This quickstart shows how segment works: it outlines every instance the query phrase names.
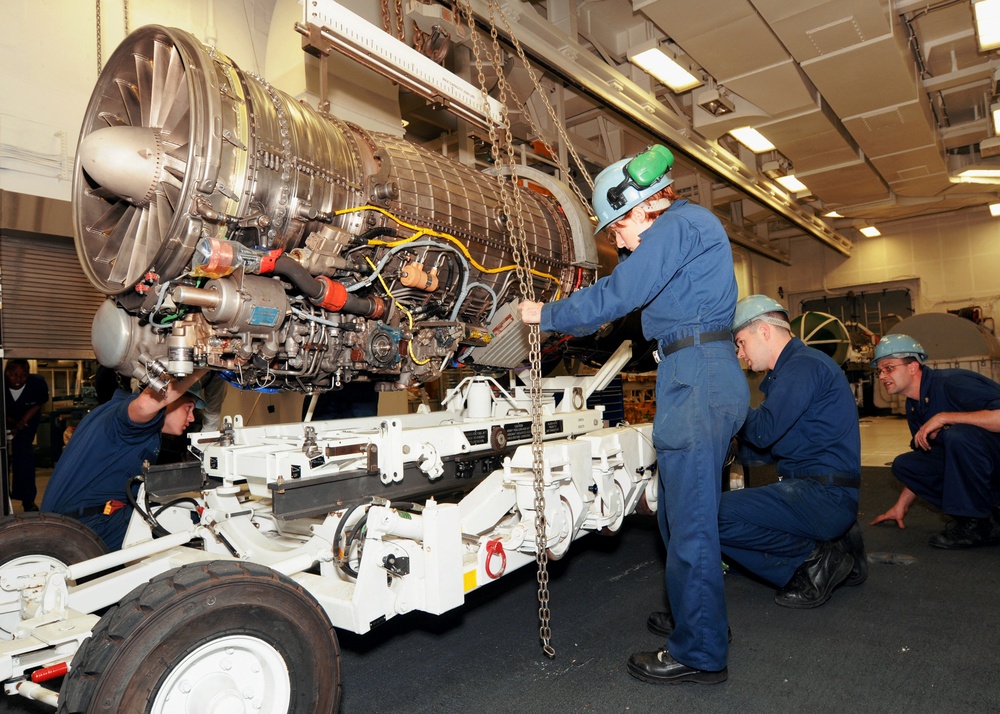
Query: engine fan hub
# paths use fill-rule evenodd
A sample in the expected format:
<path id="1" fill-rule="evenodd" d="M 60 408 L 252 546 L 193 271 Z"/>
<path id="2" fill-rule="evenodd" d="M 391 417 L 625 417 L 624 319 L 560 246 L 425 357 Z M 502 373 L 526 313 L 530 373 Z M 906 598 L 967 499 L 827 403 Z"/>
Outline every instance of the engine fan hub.
<path id="1" fill-rule="evenodd" d="M 83 138 L 79 147 L 80 166 L 98 185 L 137 206 L 148 206 L 152 198 L 155 187 L 161 179 L 165 160 L 162 136 L 159 128 L 139 126 L 113 126 L 94 131 Z"/>

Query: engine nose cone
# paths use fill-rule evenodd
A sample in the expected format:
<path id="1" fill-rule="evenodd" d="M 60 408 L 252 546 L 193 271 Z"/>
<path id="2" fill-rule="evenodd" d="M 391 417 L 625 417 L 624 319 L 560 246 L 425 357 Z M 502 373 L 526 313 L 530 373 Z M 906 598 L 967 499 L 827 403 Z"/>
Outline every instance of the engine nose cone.
<path id="1" fill-rule="evenodd" d="M 138 206 L 147 205 L 152 197 L 155 186 L 160 179 L 164 156 L 160 130 L 155 128 L 128 126 L 116 126 L 99 129 L 89 134 L 82 140 L 78 150 L 81 166 L 91 179 L 104 188 Z"/>

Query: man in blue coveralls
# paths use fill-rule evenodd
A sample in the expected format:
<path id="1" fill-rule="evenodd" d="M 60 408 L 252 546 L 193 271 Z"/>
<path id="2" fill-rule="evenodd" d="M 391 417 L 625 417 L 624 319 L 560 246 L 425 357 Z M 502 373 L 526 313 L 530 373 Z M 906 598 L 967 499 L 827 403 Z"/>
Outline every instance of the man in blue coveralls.
<path id="1" fill-rule="evenodd" d="M 97 407 L 80 422 L 56 466 L 43 498 L 42 511 L 58 513 L 76 518 L 96 532 L 111 551 L 121 549 L 133 508 L 127 504 L 130 479 L 141 473 L 144 461 L 155 463 L 160 448 L 161 434 L 180 436 L 194 419 L 194 408 L 205 408 L 199 394 L 189 392 L 204 374 L 205 370 L 197 370 L 192 375 L 170 382 L 162 394 L 151 386 L 136 395 L 119 390 L 110 401 Z"/>
<path id="2" fill-rule="evenodd" d="M 657 634 L 668 636 L 667 645 L 658 651 L 633 653 L 627 665 L 630 674 L 650 683 L 719 683 L 728 677 L 727 617 L 718 533 L 718 513 L 722 470 L 729 443 L 741 424 L 749 403 L 748 388 L 732 349 L 730 332 L 737 294 L 730 243 L 721 223 L 709 210 L 676 198 L 668 173 L 674 159 L 666 148 L 657 144 L 635 158 L 617 161 L 600 173 L 595 182 L 593 203 L 598 219 L 597 232 L 607 229 L 617 248 L 629 254 L 609 275 L 561 300 L 550 303 L 523 302 L 519 309 L 523 321 L 553 331 L 582 336 L 596 331 L 601 325 L 639 309 L 644 336 L 659 343 L 653 440 L 658 456 L 658 521 L 666 550 L 666 589 L 676 625 Z"/>
<path id="3" fill-rule="evenodd" d="M 738 354 L 754 372 L 770 371 L 759 386 L 766 398 L 760 406 L 750 410 L 739 436 L 741 461 L 777 462 L 778 483 L 723 493 L 718 527 L 724 556 L 779 588 L 774 598 L 778 605 L 801 609 L 822 606 L 840 583 L 859 584 L 867 577 L 867 564 L 857 518 L 860 477 L 860 430 L 854 395 L 842 370 L 831 358 L 791 335 L 786 308 L 766 295 L 752 295 L 737 303 L 733 332 Z"/>
<path id="4" fill-rule="evenodd" d="M 954 519 L 944 531 L 929 538 L 930 546 L 947 549 L 963 549 L 1000 543 L 1000 523 L 990 516 L 1000 500 L 1000 384 L 970 370 L 958 369 L 934 369 L 922 364 L 928 355 L 916 340 L 902 333 L 883 336 L 876 347 L 873 365 L 888 394 L 901 394 L 906 397 L 905 410 L 912 438 L 911 451 L 897 456 L 892 463 L 892 473 L 905 485 L 899 499 L 888 511 L 874 519 L 872 525 L 893 519 L 903 529 L 905 514 L 917 496 L 923 497 Z"/>

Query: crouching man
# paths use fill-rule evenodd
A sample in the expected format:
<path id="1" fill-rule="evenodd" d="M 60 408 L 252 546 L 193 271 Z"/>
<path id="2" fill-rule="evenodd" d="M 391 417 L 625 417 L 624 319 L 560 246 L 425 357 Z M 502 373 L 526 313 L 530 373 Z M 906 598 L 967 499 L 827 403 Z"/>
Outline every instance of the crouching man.
<path id="1" fill-rule="evenodd" d="M 779 588 L 774 602 L 789 608 L 814 608 L 826 602 L 839 584 L 859 585 L 867 577 L 867 562 L 857 518 L 861 466 L 859 419 L 853 393 L 841 368 L 830 357 L 791 335 L 786 308 L 765 295 L 753 295 L 738 302 L 733 332 L 738 354 L 754 372 L 769 372 L 759 387 L 766 399 L 760 406 L 750 409 L 739 435 L 741 460 L 777 463 L 778 483 L 723 493 L 720 508 L 720 543 L 725 557 Z"/>
<path id="2" fill-rule="evenodd" d="M 933 369 L 923 364 L 927 356 L 921 345 L 908 335 L 892 334 L 883 337 L 876 347 L 873 365 L 888 394 L 904 394 L 906 414 L 912 438 L 911 451 L 897 456 L 892 463 L 892 473 L 905 487 L 897 501 L 888 511 L 873 520 L 872 525 L 891 520 L 904 527 L 904 516 L 918 495 L 955 519 L 943 532 L 930 537 L 930 546 L 947 549 L 963 549 L 1000 543 L 1000 525 L 990 514 L 1000 500 L 1000 384 L 970 370 L 958 369 Z"/>

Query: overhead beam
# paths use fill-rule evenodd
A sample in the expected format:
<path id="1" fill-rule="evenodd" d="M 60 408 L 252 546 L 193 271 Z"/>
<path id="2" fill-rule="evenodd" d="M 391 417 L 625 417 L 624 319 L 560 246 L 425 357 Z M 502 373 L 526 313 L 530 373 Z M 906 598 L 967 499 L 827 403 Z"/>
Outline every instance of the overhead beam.
<path id="1" fill-rule="evenodd" d="M 663 140 L 682 153 L 801 228 L 809 235 L 846 257 L 851 253 L 853 243 L 816 216 L 800 207 L 776 184 L 759 175 L 733 156 L 713 146 L 696 134 L 685 120 L 666 107 L 652 94 L 631 81 L 626 75 L 595 57 L 583 47 L 540 15 L 529 5 L 519 0 L 497 0 L 509 26 L 516 29 L 516 38 L 527 54 L 567 83 L 575 86 Z M 491 14 L 487 0 L 469 0 L 472 11 L 479 23 L 488 28 Z M 510 43 L 508 27 L 502 23 L 495 29 Z"/>

